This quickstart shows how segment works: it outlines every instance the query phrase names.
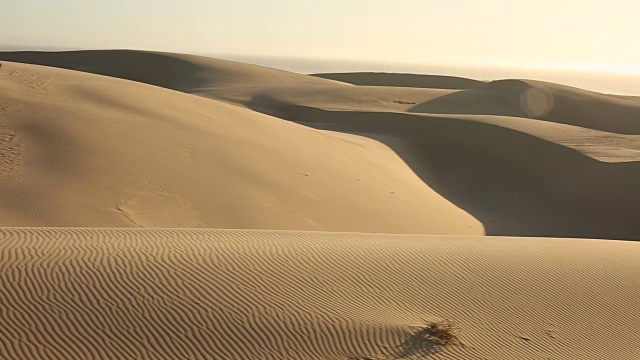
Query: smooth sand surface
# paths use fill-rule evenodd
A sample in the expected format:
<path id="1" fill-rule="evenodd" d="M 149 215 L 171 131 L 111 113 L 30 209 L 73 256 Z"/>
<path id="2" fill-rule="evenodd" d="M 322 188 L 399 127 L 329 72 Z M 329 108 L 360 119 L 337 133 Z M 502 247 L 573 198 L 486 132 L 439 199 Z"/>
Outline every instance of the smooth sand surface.
<path id="1" fill-rule="evenodd" d="M 111 226 L 243 228 L 386 232 L 391 233 L 483 234 L 483 227 L 478 220 L 448 201 L 424 183 L 397 154 L 383 144 L 364 137 L 317 130 L 223 103 L 136 82 L 53 68 L 5 62 L 0 71 L 2 154 L 0 197 L 0 226 Z"/>
<path id="2" fill-rule="evenodd" d="M 573 125 L 616 133 L 634 135 L 640 135 L 640 122 L 637 117 L 640 112 L 640 104 L 631 100 L 618 96 L 601 94 L 567 86 L 537 81 L 509 80 L 499 80 L 487 84 L 483 86 L 458 92 L 449 96 L 420 104 L 409 111 L 414 112 L 445 114 L 449 113 L 462 114 L 479 114 L 513 116 L 538 119 Z"/>
<path id="3" fill-rule="evenodd" d="M 12 61 L 24 63 L 44 65 L 121 78 L 150 84 L 182 91 L 190 91 L 202 88 L 213 88 L 233 86 L 272 86 L 302 84 L 311 85 L 336 84 L 347 84 L 255 65 L 192 55 L 156 52 L 123 50 L 92 50 L 90 51 L 41 52 L 30 51 L 22 52 L 0 52 L 0 60 Z"/>
<path id="4" fill-rule="evenodd" d="M 393 73 L 358 72 L 356 73 L 329 73 L 313 74 L 313 76 L 357 85 L 372 86 L 386 86 L 399 87 L 422 88 L 456 89 L 458 90 L 471 88 L 485 84 L 481 81 L 451 76 L 433 75 L 425 75 Z"/>
<path id="5" fill-rule="evenodd" d="M 468 79 L 404 74 L 332 74 L 323 78 L 198 56 L 122 50 L 49 53 L 0 53 L 0 359 L 300 359 L 379 360 L 402 359 L 640 359 L 640 243 L 605 239 L 640 240 L 640 107 L 637 98 L 605 95 L 555 84 L 524 80 L 477 81 Z M 459 328 L 459 342 L 439 347 L 421 337 L 426 321 L 455 320 Z"/>
<path id="6" fill-rule="evenodd" d="M 589 240 L 417 236 L 271 231 L 235 231 L 183 229 L 6 229 L 0 231 L 0 277 L 3 287 L 0 297 L 3 320 L 0 325 L 0 357 L 7 359 L 468 359 L 639 359 L 640 355 L 640 309 L 637 302 L 640 295 L 640 244 L 633 242 Z M 426 322 L 445 318 L 459 323 L 460 343 L 439 348 L 414 336 Z"/>

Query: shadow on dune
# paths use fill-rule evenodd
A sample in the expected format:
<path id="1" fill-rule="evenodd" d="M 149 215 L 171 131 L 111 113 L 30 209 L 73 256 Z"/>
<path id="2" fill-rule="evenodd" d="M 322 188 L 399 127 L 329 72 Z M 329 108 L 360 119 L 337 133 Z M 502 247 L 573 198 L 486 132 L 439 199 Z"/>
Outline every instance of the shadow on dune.
<path id="1" fill-rule="evenodd" d="M 176 57 L 166 56 L 161 53 L 157 53 L 133 50 L 84 50 L 82 51 L 47 52 L 30 51 L 16 52 L 0 52 L 0 59 L 10 61 L 61 68 L 114 77 L 145 83 L 179 91 L 184 90 L 182 84 L 192 87 L 207 83 L 205 79 L 200 76 L 202 69 L 197 65 L 185 60 Z"/>
<path id="2" fill-rule="evenodd" d="M 349 83 L 354 85 L 369 86 L 411 87 L 416 88 L 450 89 L 455 90 L 474 88 L 484 84 L 482 81 L 459 77 L 438 75 L 426 75 L 412 74 L 390 73 L 361 72 L 355 73 L 330 73 L 312 74 L 312 76 Z"/>
<path id="3" fill-rule="evenodd" d="M 194 55 L 134 50 L 83 50 L 79 51 L 49 52 L 30 51 L 14 52 L 0 52 L 0 60 L 54 67 L 108 76 L 135 81 L 187 93 L 192 93 L 204 89 L 241 86 L 269 86 L 291 84 L 314 84 L 329 85 L 344 84 L 329 80 L 255 65 Z"/>
<path id="4" fill-rule="evenodd" d="M 533 81 L 509 80 L 498 80 L 470 89 L 460 91 L 414 106 L 408 112 L 435 114 L 468 114 L 509 116 L 538 119 L 622 134 L 640 134 L 640 106 L 634 101 L 620 97 L 605 95 L 560 85 Z"/>
<path id="5" fill-rule="evenodd" d="M 569 148 L 520 132 L 494 125 L 472 121 L 411 114 L 346 111 L 331 111 L 284 103 L 263 95 L 254 97 L 249 106 L 258 111 L 316 128 L 363 135 L 383 142 L 397 153 L 426 184 L 450 201 L 471 214 L 484 224 L 487 235 L 629 239 L 640 239 L 640 190 L 637 185 L 640 181 L 640 162 L 606 163 L 595 160 Z"/>
<path id="6" fill-rule="evenodd" d="M 431 341 L 425 340 L 426 330 L 420 330 L 401 343 L 395 351 L 394 358 L 400 359 L 413 358 L 417 356 L 422 357 L 429 356 L 441 350 L 439 346 Z"/>

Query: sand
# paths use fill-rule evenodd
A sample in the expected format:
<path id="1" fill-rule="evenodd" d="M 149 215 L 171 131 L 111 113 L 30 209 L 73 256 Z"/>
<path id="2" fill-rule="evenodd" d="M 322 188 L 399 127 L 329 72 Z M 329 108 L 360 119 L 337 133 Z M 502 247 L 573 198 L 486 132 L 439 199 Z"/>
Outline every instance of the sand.
<path id="1" fill-rule="evenodd" d="M 383 73 L 359 72 L 357 73 L 330 73 L 314 74 L 315 77 L 324 78 L 356 85 L 369 86 L 401 87 L 418 88 L 435 88 L 460 90 L 465 89 L 474 88 L 483 84 L 482 81 L 452 76 L 407 74 L 397 73 Z"/>
<path id="2" fill-rule="evenodd" d="M 122 50 L 0 53 L 0 357 L 6 359 L 539 359 L 640 359 L 640 265 L 640 244 L 640 230 L 640 105 L 638 98 L 607 95 L 540 81 L 510 79 L 486 82 L 443 76 L 372 73 L 302 75 L 258 66 L 190 55 Z M 459 340 L 444 347 L 419 337 L 427 322 L 446 319 L 459 324 Z"/>
<path id="3" fill-rule="evenodd" d="M 0 226 L 188 227 L 352 231 L 367 231 L 393 233 L 483 234 L 482 224 L 423 183 L 400 157 L 383 144 L 364 137 L 317 130 L 223 103 L 136 82 L 66 70 L 5 62 L 0 72 L 3 111 L 0 116 L 7 141 L 3 143 L 2 184 L 0 188 Z"/>
<path id="4" fill-rule="evenodd" d="M 637 300 L 640 295 L 640 248 L 633 242 L 555 239 L 483 238 L 272 231 L 238 231 L 171 229 L 7 229 L 1 231 L 0 254 L 5 261 L 0 265 L 3 288 L 0 297 L 4 320 L 0 326 L 0 354 L 9 359 L 134 359 L 416 359 L 431 355 L 445 359 L 637 359 L 640 355 L 640 334 L 636 331 L 640 316 Z M 458 322 L 461 343 L 439 349 L 411 338 L 425 322 L 445 318 Z"/>

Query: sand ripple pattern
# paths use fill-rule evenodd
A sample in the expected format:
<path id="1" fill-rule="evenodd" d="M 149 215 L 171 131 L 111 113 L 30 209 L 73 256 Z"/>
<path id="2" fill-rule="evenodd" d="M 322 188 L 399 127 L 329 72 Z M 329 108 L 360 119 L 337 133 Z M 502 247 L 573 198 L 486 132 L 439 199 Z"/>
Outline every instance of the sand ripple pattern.
<path id="1" fill-rule="evenodd" d="M 0 359 L 386 359 L 431 357 L 445 359 L 568 359 L 640 359 L 640 312 L 637 299 L 640 295 L 640 243 L 628 242 L 579 240 L 479 238 L 267 231 L 180 229 L 90 229 L 8 228 L 0 230 Z M 412 349 L 407 344 L 423 319 L 450 318 L 460 323 L 462 344 L 445 349 Z"/>

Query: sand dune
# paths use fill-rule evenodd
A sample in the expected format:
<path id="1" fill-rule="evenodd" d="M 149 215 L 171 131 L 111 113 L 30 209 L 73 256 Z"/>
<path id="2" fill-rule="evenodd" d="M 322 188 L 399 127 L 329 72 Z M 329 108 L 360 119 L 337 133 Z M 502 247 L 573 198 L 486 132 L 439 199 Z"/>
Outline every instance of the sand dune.
<path id="1" fill-rule="evenodd" d="M 252 86 L 305 85 L 326 85 L 347 84 L 254 65 L 192 55 L 129 50 L 94 50 L 90 51 L 40 52 L 33 51 L 17 52 L 0 52 L 0 60 L 50 66 L 115 77 L 146 83 L 184 92 L 191 92 L 200 89 L 234 86 Z"/>
<path id="2" fill-rule="evenodd" d="M 5 53 L 0 56 L 70 68 L 93 62 L 103 65 L 113 63 L 105 73 L 187 92 L 209 99 L 205 102 L 173 92 L 162 92 L 167 101 L 159 101 L 159 89 L 144 88 L 147 100 L 125 105 L 136 114 L 147 113 L 145 122 L 159 114 L 172 116 L 174 127 L 148 145 L 152 150 L 132 167 L 150 169 L 140 178 L 152 184 L 137 192 L 173 199 L 170 203 L 190 204 L 204 202 L 218 205 L 188 205 L 193 211 L 182 211 L 183 205 L 163 216 L 167 219 L 176 217 L 175 213 L 191 213 L 195 221 L 161 221 L 155 212 L 145 221 L 129 221 L 129 225 L 154 226 L 201 226 L 319 230 L 409 232 L 447 234 L 479 234 L 481 222 L 487 235 L 500 235 L 640 239 L 637 217 L 640 195 L 636 185 L 639 181 L 640 139 L 636 133 L 639 106 L 632 100 L 552 84 L 529 81 L 508 80 L 486 83 L 455 78 L 390 74 L 369 74 L 374 82 L 397 85 L 437 83 L 443 89 L 388 86 L 351 86 L 343 83 L 249 65 L 184 55 L 127 51 L 55 53 Z M 203 162 L 174 165 L 167 174 L 179 174 L 189 182 L 152 173 L 158 165 L 158 147 L 176 141 L 180 144 L 159 157 L 183 159 L 174 149 L 200 149 L 203 159 L 220 159 L 243 150 L 215 174 L 225 174 L 225 182 L 212 172 L 202 173 Z M 206 124 L 214 132 L 222 126 L 205 113 L 247 120 L 247 126 L 217 134 L 215 145 L 205 139 L 213 134 L 199 132 L 200 143 L 186 135 L 178 138 L 176 130 L 187 117 L 193 124 Z M 92 90 L 109 94 L 88 105 L 103 116 L 122 101 L 120 88 L 143 89 L 131 83 L 119 83 L 106 92 L 100 82 L 73 102 L 84 103 Z M 93 225 L 110 206 L 100 205 L 101 215 L 89 220 L 48 223 L 44 225 Z M 139 200 L 147 205 L 115 207 L 130 214 L 167 201 Z M 239 195 L 243 186 L 230 186 L 236 181 L 262 189 L 254 195 Z M 380 169 L 390 163 L 381 159 L 390 159 L 394 172 L 393 179 L 380 179 Z M 205 187 L 209 178 L 217 179 L 213 196 L 196 190 Z M 416 189 L 399 196 L 402 206 L 382 194 L 396 195 L 399 188 Z M 136 153 L 140 143 L 118 144 L 123 153 Z M 274 130 L 267 136 L 244 130 L 259 125 Z M 273 148 L 273 156 L 254 159 L 261 148 Z M 229 202 L 238 207 L 232 219 L 223 215 Z M 351 218 L 350 207 L 363 214 L 361 223 Z M 145 125 L 130 133 L 145 137 Z M 153 60 L 156 65 L 140 71 L 143 63 Z M 367 227 L 373 217 L 385 225 Z M 362 178 L 370 177 L 370 188 L 362 187 Z M 302 124 L 305 128 L 281 122 L 279 118 Z M 322 179 L 307 176 L 312 167 Z M 344 199 L 338 204 L 326 205 L 328 199 Z M 368 74 L 354 74 L 362 84 Z M 199 64 L 197 72 L 183 64 Z M 38 221 L 6 224 L 37 225 Z M 112 152 L 114 147 L 105 144 L 103 152 Z M 187 101 L 179 109 L 169 104 Z M 334 132 L 312 132 L 308 127 Z M 226 202 L 215 202 L 221 192 Z M 454 91 L 465 83 L 470 89 Z M 18 205 L 29 212 L 34 206 Z M 112 221 L 97 226 L 115 226 Z M 219 100 L 245 109 L 221 104 Z M 255 173 L 265 177 L 257 182 Z M 442 223 L 448 216 L 456 220 Z M 127 96 L 132 100 L 143 93 Z M 215 147 L 210 153 L 201 149 Z M 169 184 L 171 190 L 159 190 Z"/>
<path id="3" fill-rule="evenodd" d="M 0 276 L 4 287 L 0 297 L 4 320 L 0 324 L 0 354 L 7 359 L 370 359 L 420 359 L 429 355 L 441 359 L 637 359 L 640 355 L 639 321 L 640 269 L 637 265 L 640 249 L 637 243 L 609 241 L 499 238 L 474 238 L 318 233 L 201 230 L 36 229 L 1 229 L 0 234 Z M 426 321 L 445 318 L 459 323 L 461 343 L 440 349 L 412 337 Z"/>
<path id="4" fill-rule="evenodd" d="M 280 108 L 285 117 L 318 128 L 365 134 L 386 144 L 399 154 L 425 182 L 455 204 L 467 211 L 482 222 L 489 235 L 547 236 L 640 239 L 640 226 L 637 215 L 640 211 L 640 192 L 636 185 L 640 178 L 640 141 L 637 137 L 613 139 L 607 134 L 559 124 L 530 126 L 525 119 L 507 118 L 449 118 L 406 114 L 353 111 L 329 111 L 315 108 L 297 106 Z M 609 162 L 598 161 L 594 156 L 606 158 Z M 600 139 L 610 139 L 609 146 Z"/>
<path id="5" fill-rule="evenodd" d="M 282 114 L 278 113 L 278 107 L 283 104 L 294 104 L 336 110 L 379 111 L 406 112 L 418 104 L 436 99 L 453 93 L 453 91 L 444 89 L 426 89 L 395 87 L 357 86 L 284 86 L 275 88 L 256 87 L 251 89 L 241 87 L 220 89 L 211 89 L 194 92 L 195 95 L 222 101 L 252 109 L 261 112 L 281 117 Z"/>
<path id="6" fill-rule="evenodd" d="M 388 147 L 366 138 L 316 130 L 215 101 L 128 81 L 59 69 L 5 62 L 0 71 L 2 142 L 2 183 L 0 187 L 0 225 L 5 226 L 108 226 L 250 228 L 452 234 L 483 234 L 482 224 L 431 189 Z"/>
<path id="7" fill-rule="evenodd" d="M 545 120 L 616 133 L 640 135 L 640 105 L 636 102 L 616 96 L 606 95 L 566 86 L 536 81 L 503 80 L 489 83 L 484 86 L 459 92 L 417 105 L 409 111 L 414 112 L 444 114 L 480 114 L 522 117 Z"/>
<path id="8" fill-rule="evenodd" d="M 360 73 L 330 73 L 314 74 L 313 76 L 357 85 L 370 86 L 382 86 L 401 87 L 420 88 L 459 89 L 467 89 L 482 86 L 484 82 L 470 79 L 451 76 L 389 73 L 358 72 Z"/>
<path id="9" fill-rule="evenodd" d="M 640 240 L 640 108 L 636 98 L 604 95 L 560 85 L 522 80 L 484 82 L 450 77 L 397 74 L 324 74 L 323 78 L 191 55 L 116 50 L 51 53 L 0 53 L 0 227 L 0 359 L 302 359 L 371 360 L 414 359 L 640 359 L 640 276 L 639 243 L 600 239 Z M 423 338 L 427 321 L 454 320 L 460 328 L 459 341 L 442 347 Z"/>

